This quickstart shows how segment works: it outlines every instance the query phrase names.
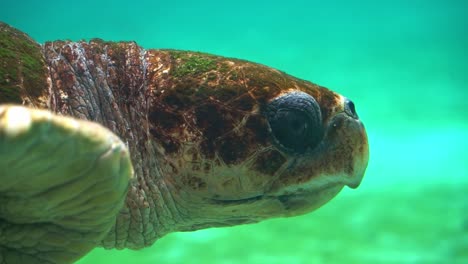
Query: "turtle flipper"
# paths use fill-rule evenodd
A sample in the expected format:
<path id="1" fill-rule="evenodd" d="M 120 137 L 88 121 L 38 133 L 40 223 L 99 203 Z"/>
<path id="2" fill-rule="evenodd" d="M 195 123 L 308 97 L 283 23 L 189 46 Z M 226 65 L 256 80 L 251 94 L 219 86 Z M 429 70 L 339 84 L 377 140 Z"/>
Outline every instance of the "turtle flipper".
<path id="1" fill-rule="evenodd" d="M 110 131 L 97 124 L 66 117 L 57 116 L 45 110 L 37 110 L 18 106 L 0 105 L 0 263 L 69 263 L 76 260 L 95 247 L 115 222 L 116 215 L 123 205 L 133 171 L 128 151 L 124 143 Z"/>

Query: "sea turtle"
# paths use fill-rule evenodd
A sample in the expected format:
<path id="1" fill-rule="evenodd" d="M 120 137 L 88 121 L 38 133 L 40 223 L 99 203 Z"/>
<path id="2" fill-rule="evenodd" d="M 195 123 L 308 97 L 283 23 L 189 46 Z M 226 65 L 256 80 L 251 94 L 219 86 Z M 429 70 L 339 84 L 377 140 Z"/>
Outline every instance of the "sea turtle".
<path id="1" fill-rule="evenodd" d="M 368 162 L 368 144 L 365 130 L 357 115 L 352 101 L 321 86 L 295 78 L 280 71 L 255 63 L 196 52 L 169 50 L 145 50 L 133 42 L 108 42 L 97 39 L 86 41 L 54 41 L 39 45 L 25 34 L 5 24 L 0 24 L 0 263 L 69 263 L 77 260 L 95 247 L 139 249 L 151 245 L 159 238 L 171 232 L 252 223 L 273 217 L 292 216 L 307 213 L 326 203 L 346 185 L 356 188 L 360 183 Z"/>

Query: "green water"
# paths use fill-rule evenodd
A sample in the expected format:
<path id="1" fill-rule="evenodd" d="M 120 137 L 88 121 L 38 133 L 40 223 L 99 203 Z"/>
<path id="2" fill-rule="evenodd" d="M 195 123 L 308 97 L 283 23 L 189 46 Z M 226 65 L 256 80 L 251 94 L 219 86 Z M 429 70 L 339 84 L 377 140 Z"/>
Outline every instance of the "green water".
<path id="1" fill-rule="evenodd" d="M 79 264 L 96 263 L 288 263 L 468 263 L 468 1 L 402 1 L 298 1 L 193 1 L 183 0 L 164 1 L 21 1 L 3 0 L 0 4 L 0 19 L 26 32 L 39 42 L 58 39 L 77 39 L 97 37 L 109 40 L 134 40 L 146 48 L 172 48 L 202 51 L 259 62 L 326 86 L 352 99 L 367 129 L 370 142 L 371 158 L 365 179 L 357 190 L 345 190 L 335 199 L 316 212 L 300 217 L 270 220 L 259 224 L 168 235 L 149 248 L 139 251 L 95 250 L 81 260 Z"/>

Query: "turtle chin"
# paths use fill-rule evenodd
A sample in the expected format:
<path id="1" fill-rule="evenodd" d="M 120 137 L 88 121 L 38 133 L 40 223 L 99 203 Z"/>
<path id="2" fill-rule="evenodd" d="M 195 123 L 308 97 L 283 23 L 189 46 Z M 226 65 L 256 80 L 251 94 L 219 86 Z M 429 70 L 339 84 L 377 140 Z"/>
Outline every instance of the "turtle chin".
<path id="1" fill-rule="evenodd" d="M 285 210 L 282 216 L 294 216 L 308 213 L 320 207 L 329 201 L 333 198 L 340 192 L 344 185 L 338 184 L 333 185 L 325 186 L 320 189 L 298 192 L 291 194 L 286 194 L 275 197 L 281 202 Z"/>

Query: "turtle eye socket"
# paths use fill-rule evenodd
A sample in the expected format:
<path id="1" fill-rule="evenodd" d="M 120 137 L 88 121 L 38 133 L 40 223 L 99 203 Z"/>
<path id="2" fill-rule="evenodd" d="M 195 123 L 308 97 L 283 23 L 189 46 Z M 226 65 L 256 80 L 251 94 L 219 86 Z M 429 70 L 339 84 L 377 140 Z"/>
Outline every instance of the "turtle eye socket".
<path id="1" fill-rule="evenodd" d="M 322 121 L 320 107 L 314 98 L 306 93 L 302 92 L 290 92 L 271 101 L 266 108 L 266 115 L 274 137 L 279 144 L 285 151 L 299 154 L 303 153 L 308 149 L 314 148 L 321 140 L 323 133 Z"/>

